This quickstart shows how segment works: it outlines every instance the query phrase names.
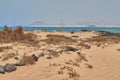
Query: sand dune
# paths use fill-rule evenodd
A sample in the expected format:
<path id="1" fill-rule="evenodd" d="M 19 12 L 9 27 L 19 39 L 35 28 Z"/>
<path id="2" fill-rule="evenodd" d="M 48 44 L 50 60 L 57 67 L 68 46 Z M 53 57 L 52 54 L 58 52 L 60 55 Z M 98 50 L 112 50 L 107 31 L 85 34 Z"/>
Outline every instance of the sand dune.
<path id="1" fill-rule="evenodd" d="M 50 32 L 44 31 L 24 31 L 24 33 L 30 33 L 28 32 L 35 34 L 36 36 L 35 40 L 38 40 L 36 45 L 30 43 L 30 44 L 23 42 L 4 43 L 0 44 L 1 49 L 0 56 L 0 65 L 4 65 L 8 63 L 13 64 L 23 59 L 22 57 L 27 55 L 31 57 L 32 53 L 33 54 L 37 56 L 42 52 L 44 53 L 44 57 L 40 57 L 36 63 L 34 64 L 17 67 L 17 70 L 9 73 L 6 72 L 5 74 L 0 74 L 0 80 L 120 80 L 120 63 L 119 65 L 120 59 L 120 51 L 117 49 L 120 49 L 119 37 L 117 34 L 117 36 L 113 34 L 109 36 L 99 36 L 99 32 L 93 31 L 74 32 L 74 33 L 62 31 L 54 31 Z"/>
<path id="2" fill-rule="evenodd" d="M 85 64 L 80 64 L 81 67 L 77 68 L 78 67 L 74 67 L 75 71 L 76 69 L 78 73 L 79 71 L 80 77 L 76 80 L 119 80 L 120 78 L 120 63 L 119 65 L 120 57 L 120 52 L 118 51 L 117 50 L 119 46 L 120 45 L 112 45 L 112 46 L 104 48 L 96 47 L 93 46 L 90 50 L 86 50 L 82 52 L 85 53 L 87 58 L 89 61 L 89 63 L 93 65 L 93 68 L 91 69 L 87 68 Z M 47 60 L 46 58 L 41 58 L 35 65 L 29 66 L 18 67 L 18 70 L 14 72 L 5 74 L 6 75 L 0 75 L 0 79 L 5 80 L 10 80 L 8 79 L 15 80 L 62 80 L 68 77 L 68 75 L 66 73 L 60 74 L 57 73 L 60 67 L 60 66 L 50 66 L 50 62 L 52 65 L 52 63 L 61 64 L 62 67 L 66 61 L 70 59 L 73 60 L 76 56 L 75 54 L 67 55 L 63 54 L 65 55 L 61 55 L 59 58 L 55 58 L 51 60 Z M 67 79 L 70 80 L 75 80 L 73 79 Z M 66 58 L 67 56 L 67 60 Z"/>

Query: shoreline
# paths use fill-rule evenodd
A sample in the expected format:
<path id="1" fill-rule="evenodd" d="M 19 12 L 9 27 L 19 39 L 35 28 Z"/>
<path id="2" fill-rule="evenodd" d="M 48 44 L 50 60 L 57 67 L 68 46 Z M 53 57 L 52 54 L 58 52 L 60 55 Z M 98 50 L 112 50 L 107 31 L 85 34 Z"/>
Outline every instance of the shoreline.
<path id="1" fill-rule="evenodd" d="M 72 31 L 76 31 L 87 30 L 100 31 L 105 31 L 113 33 L 120 33 L 120 27 L 23 27 L 25 31 L 26 30 L 31 30 L 29 31 L 37 30 L 50 31 L 58 30 L 59 31 L 68 31 L 68 32 Z M 0 30 L 3 30 L 4 28 L 5 27 L 0 27 Z M 17 27 L 11 27 L 10 28 L 14 29 Z"/>

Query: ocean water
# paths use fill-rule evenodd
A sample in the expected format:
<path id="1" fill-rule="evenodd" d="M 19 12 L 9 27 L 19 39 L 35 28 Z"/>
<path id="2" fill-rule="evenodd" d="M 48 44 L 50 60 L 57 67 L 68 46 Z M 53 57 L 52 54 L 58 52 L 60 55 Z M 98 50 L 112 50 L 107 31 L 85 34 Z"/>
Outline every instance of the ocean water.
<path id="1" fill-rule="evenodd" d="M 24 30 L 44 30 L 49 31 L 56 30 L 60 30 L 71 31 L 75 31 L 88 30 L 97 30 L 106 31 L 114 33 L 120 33 L 120 27 L 23 27 Z M 0 30 L 4 29 L 2 28 L 4 27 L 0 27 Z M 16 27 L 12 27 L 10 28 L 14 28 Z"/>

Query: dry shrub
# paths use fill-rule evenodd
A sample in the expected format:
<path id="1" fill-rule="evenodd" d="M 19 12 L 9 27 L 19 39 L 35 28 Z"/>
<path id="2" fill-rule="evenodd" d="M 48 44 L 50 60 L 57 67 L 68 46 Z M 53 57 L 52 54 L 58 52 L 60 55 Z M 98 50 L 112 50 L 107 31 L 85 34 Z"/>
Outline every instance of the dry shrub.
<path id="1" fill-rule="evenodd" d="M 81 76 L 75 72 L 77 71 L 70 71 L 72 72 L 68 72 L 69 78 L 75 78 L 73 79 L 78 80 L 78 76 L 79 77 Z"/>
<path id="2" fill-rule="evenodd" d="M 75 61 L 78 63 L 80 63 L 82 61 L 81 57 L 77 57 L 76 59 L 75 57 Z"/>
<path id="3" fill-rule="evenodd" d="M 2 31 L 0 31 L 0 44 L 2 41 Z"/>
<path id="4" fill-rule="evenodd" d="M 80 55 L 81 59 L 87 62 L 88 62 L 88 61 L 84 55 Z"/>
<path id="5" fill-rule="evenodd" d="M 53 63 L 52 65 L 50 62 L 49 66 L 51 67 L 52 66 L 56 67 L 57 66 L 61 66 L 61 64 Z"/>
<path id="6" fill-rule="evenodd" d="M 75 62 L 71 60 L 70 60 L 67 62 L 64 63 L 70 65 L 79 67 L 81 66 L 77 63 L 79 62 Z"/>
<path id="7" fill-rule="evenodd" d="M 84 54 L 78 54 L 78 59 L 76 59 L 76 61 L 81 62 L 81 60 L 83 60 L 87 62 L 88 62 L 88 61 L 85 56 Z"/>
<path id="8" fill-rule="evenodd" d="M 36 37 L 36 35 L 31 33 L 26 33 L 28 34 L 24 34 L 25 39 L 29 41 L 34 41 Z"/>
<path id="9" fill-rule="evenodd" d="M 65 70 L 65 69 L 69 71 L 73 71 L 73 68 L 70 66 L 65 66 L 65 65 L 59 69 L 61 70 Z"/>
<path id="10" fill-rule="evenodd" d="M 25 38 L 24 35 L 23 28 L 20 26 L 19 26 L 12 31 L 12 36 L 11 36 L 13 40 L 14 41 L 19 40 L 23 40 Z"/>
<path id="11" fill-rule="evenodd" d="M 17 53 L 11 53 L 3 55 L 3 57 L 2 61 L 4 61 L 12 58 L 18 55 Z"/>
<path id="12" fill-rule="evenodd" d="M 30 33 L 24 34 L 24 32 L 22 26 L 18 26 L 14 29 L 11 29 L 6 26 L 3 27 L 5 28 L 1 31 L 0 32 L 0 42 L 5 42 L 5 43 L 19 41 L 19 42 L 30 43 L 35 44 L 38 42 L 35 40 L 36 36 L 34 34 Z"/>
<path id="13" fill-rule="evenodd" d="M 119 43 L 120 41 L 120 36 L 116 35 L 112 35 L 114 36 L 98 36 L 88 40 L 90 42 L 100 42 L 104 43 L 108 42 Z"/>
<path id="14" fill-rule="evenodd" d="M 65 64 L 72 65 L 72 63 L 70 62 L 65 62 Z"/>
<path id="15" fill-rule="evenodd" d="M 1 52 L 7 49 L 12 49 L 12 47 L 11 46 L 8 46 L 4 47 L 0 47 L 0 52 Z"/>
<path id="16" fill-rule="evenodd" d="M 25 63 L 27 65 L 31 65 L 35 64 L 35 61 L 32 56 L 28 56 L 24 55 L 22 58 L 22 59 Z"/>
<path id="17" fill-rule="evenodd" d="M 24 35 L 23 30 L 21 26 L 19 26 L 13 30 L 11 29 L 6 26 L 3 27 L 5 28 L 1 31 L 0 32 L 0 36 L 1 42 L 10 42 L 14 41 L 23 40 L 24 39 Z"/>
<path id="18" fill-rule="evenodd" d="M 46 41 L 45 39 L 44 41 L 49 44 L 59 44 L 63 43 L 70 44 L 76 42 L 76 41 L 69 37 L 67 37 L 63 35 L 56 35 L 48 34 L 47 37 Z"/>
<path id="19" fill-rule="evenodd" d="M 37 40 L 36 39 L 36 35 L 31 33 L 26 33 L 28 34 L 24 34 L 25 39 L 20 42 L 25 43 L 32 45 L 33 46 L 39 46 L 37 45 L 39 41 Z"/>

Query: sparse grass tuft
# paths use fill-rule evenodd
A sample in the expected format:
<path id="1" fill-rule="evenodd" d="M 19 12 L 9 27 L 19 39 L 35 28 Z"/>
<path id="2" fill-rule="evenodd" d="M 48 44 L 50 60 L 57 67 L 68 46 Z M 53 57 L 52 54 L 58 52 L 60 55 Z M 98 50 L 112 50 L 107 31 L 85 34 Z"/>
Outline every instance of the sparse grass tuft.
<path id="1" fill-rule="evenodd" d="M 114 36 L 116 35 L 112 36 L 98 36 L 93 38 L 88 41 L 91 42 L 100 42 L 104 43 L 109 42 L 117 43 L 120 42 L 120 36 L 116 36 L 118 35 Z"/>
<path id="2" fill-rule="evenodd" d="M 18 55 L 17 53 L 11 53 L 3 55 L 3 57 L 2 61 L 4 61 L 12 58 Z"/>
<path id="3" fill-rule="evenodd" d="M 0 47 L 0 52 L 1 52 L 7 49 L 12 49 L 12 47 L 10 46 L 6 46 L 4 47 Z"/>

